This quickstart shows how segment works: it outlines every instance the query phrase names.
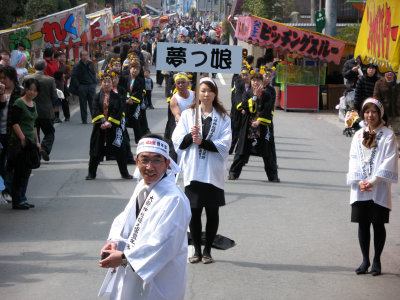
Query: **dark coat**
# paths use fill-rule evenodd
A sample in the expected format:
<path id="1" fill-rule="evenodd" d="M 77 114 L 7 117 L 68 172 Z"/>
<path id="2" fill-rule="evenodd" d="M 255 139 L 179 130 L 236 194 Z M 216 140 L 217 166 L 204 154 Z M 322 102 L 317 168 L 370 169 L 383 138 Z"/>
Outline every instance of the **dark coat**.
<path id="1" fill-rule="evenodd" d="M 123 83 L 122 87 L 129 91 L 129 95 L 134 103 L 132 104 L 127 104 L 126 113 L 127 127 L 134 128 L 140 128 L 139 122 L 140 110 L 140 104 L 143 100 L 143 96 L 145 92 L 145 88 L 144 79 L 140 77 L 136 77 L 132 89 L 130 86 L 131 80 L 131 76 L 124 76 Z"/>
<path id="2" fill-rule="evenodd" d="M 8 109 L 7 112 L 7 127 L 6 132 L 8 136 L 9 137 L 12 131 L 12 116 L 13 106 L 16 100 L 22 96 L 22 90 L 19 86 L 15 85 L 14 89 L 10 96 L 10 98 L 7 104 Z M 5 107 L 5 103 L 4 101 L 4 105 Z"/>
<path id="3" fill-rule="evenodd" d="M 243 93 L 242 101 L 238 107 L 240 111 L 244 110 L 246 112 L 242 117 L 241 127 L 240 131 L 238 144 L 236 150 L 239 155 L 244 155 L 248 153 L 259 156 L 264 156 L 267 154 L 266 143 L 267 126 L 271 125 L 274 105 L 271 94 L 268 91 L 264 90 L 260 98 L 255 101 L 253 99 L 254 95 L 252 89 Z M 256 120 L 261 121 L 260 125 L 256 128 L 251 127 L 251 122 Z M 257 137 L 255 138 L 249 138 L 249 132 L 254 132 Z M 257 143 L 254 143 L 256 139 Z"/>
<path id="4" fill-rule="evenodd" d="M 362 104 L 364 101 L 366 99 L 373 96 L 374 88 L 378 78 L 376 74 L 372 77 L 367 76 L 369 75 L 365 75 L 358 80 L 356 85 L 355 92 L 354 106 L 356 110 L 360 113 Z"/>
<path id="5" fill-rule="evenodd" d="M 383 104 L 385 113 L 388 118 L 389 124 L 391 119 L 395 117 L 400 117 L 400 83 L 399 85 L 395 81 L 393 85 L 387 83 L 384 77 L 376 82 L 373 94 L 373 97 L 379 100 Z"/>
<path id="6" fill-rule="evenodd" d="M 351 90 L 355 88 L 357 80 L 358 80 L 358 72 L 356 72 L 352 71 L 352 68 L 358 65 L 357 64 L 356 59 L 352 58 L 346 61 L 342 70 L 342 74 L 343 76 L 346 80 L 346 92 Z"/>
<path id="7" fill-rule="evenodd" d="M 38 114 L 38 119 L 54 119 L 55 115 L 54 116 L 53 102 L 58 99 L 57 94 L 56 88 L 55 79 L 49 76 L 45 75 L 42 71 L 37 71 L 36 73 L 26 76 L 24 80 L 31 78 L 37 79 L 39 82 L 40 91 L 38 95 L 34 100 L 35 101 Z"/>
<path id="8" fill-rule="evenodd" d="M 102 161 L 103 155 L 111 156 L 115 155 L 115 151 L 123 151 L 123 147 L 121 147 L 123 139 L 123 132 L 121 128 L 121 121 L 123 112 L 121 99 L 119 95 L 113 92 L 110 93 L 107 117 L 103 114 L 104 97 L 104 93 L 102 89 L 96 95 L 93 101 L 93 120 L 92 118 L 93 128 L 90 141 L 90 156 L 96 157 Z M 104 130 L 100 126 L 107 120 L 112 123 L 112 127 Z"/>

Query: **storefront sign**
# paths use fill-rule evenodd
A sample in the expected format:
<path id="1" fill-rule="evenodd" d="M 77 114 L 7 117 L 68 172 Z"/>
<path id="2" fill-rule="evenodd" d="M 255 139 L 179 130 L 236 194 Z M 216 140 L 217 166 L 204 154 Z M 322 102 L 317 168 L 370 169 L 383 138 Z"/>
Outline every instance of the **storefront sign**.
<path id="1" fill-rule="evenodd" d="M 161 42 L 157 44 L 157 57 L 163 59 L 157 59 L 157 70 L 196 72 L 221 73 L 240 73 L 242 62 L 242 48 L 238 46 L 212 45 L 187 44 L 183 43 L 165 43 Z"/>
<path id="2" fill-rule="evenodd" d="M 399 28 L 400 22 L 400 2 L 397 0 L 369 0 L 366 5 L 356 47 L 355 56 L 361 55 L 362 58 L 365 63 L 372 62 L 377 64 L 381 72 L 392 70 L 398 73 L 400 61 L 400 32 Z"/>
<path id="3" fill-rule="evenodd" d="M 308 57 L 319 59 L 323 61 L 332 62 L 339 64 L 345 46 L 345 42 L 314 32 L 312 32 L 289 26 L 258 17 L 239 17 L 237 23 L 235 37 L 246 42 L 262 46 L 279 48 L 285 50 L 298 53 Z"/>

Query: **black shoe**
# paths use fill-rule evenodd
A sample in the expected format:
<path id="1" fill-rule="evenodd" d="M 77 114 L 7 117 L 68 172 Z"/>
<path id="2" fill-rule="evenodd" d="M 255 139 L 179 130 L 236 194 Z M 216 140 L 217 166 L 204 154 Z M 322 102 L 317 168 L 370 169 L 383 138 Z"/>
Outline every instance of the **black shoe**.
<path id="1" fill-rule="evenodd" d="M 44 161 L 49 161 L 49 155 L 45 150 L 41 150 L 40 152 L 41 156 L 42 157 Z"/>
<path id="2" fill-rule="evenodd" d="M 124 179 L 130 180 L 133 179 L 133 176 L 129 174 L 125 175 L 121 175 L 121 178 Z"/>
<path id="3" fill-rule="evenodd" d="M 226 178 L 229 180 L 236 180 L 238 179 L 233 176 L 230 175 Z"/>
<path id="4" fill-rule="evenodd" d="M 370 263 L 365 263 L 363 262 L 355 271 L 357 275 L 364 274 L 366 274 L 368 271 L 368 269 L 370 265 Z"/>
<path id="5" fill-rule="evenodd" d="M 153 105 L 149 105 L 151 106 L 148 106 L 148 108 L 153 110 L 154 109 L 155 109 Z"/>
<path id="6" fill-rule="evenodd" d="M 85 180 L 95 180 L 96 179 L 95 175 L 94 177 L 89 175 L 85 177 Z"/>
<path id="7" fill-rule="evenodd" d="M 26 202 L 22 203 L 30 208 L 34 208 L 35 206 L 36 205 Z"/>
<path id="8" fill-rule="evenodd" d="M 70 118 L 66 118 L 65 117 L 64 122 L 69 122 L 70 120 Z"/>
<path id="9" fill-rule="evenodd" d="M 278 178 L 276 178 L 268 181 L 275 183 L 279 183 L 280 181 L 280 179 Z"/>
<path id="10" fill-rule="evenodd" d="M 371 268 L 371 272 L 372 276 L 376 276 L 381 275 L 381 263 L 379 262 L 374 261 Z"/>
<path id="11" fill-rule="evenodd" d="M 55 118 L 54 121 L 54 123 L 62 123 L 62 122 L 59 118 Z"/>
<path id="12" fill-rule="evenodd" d="M 22 210 L 28 210 L 30 207 L 25 203 L 20 203 L 22 204 L 14 205 L 12 207 L 13 209 Z"/>

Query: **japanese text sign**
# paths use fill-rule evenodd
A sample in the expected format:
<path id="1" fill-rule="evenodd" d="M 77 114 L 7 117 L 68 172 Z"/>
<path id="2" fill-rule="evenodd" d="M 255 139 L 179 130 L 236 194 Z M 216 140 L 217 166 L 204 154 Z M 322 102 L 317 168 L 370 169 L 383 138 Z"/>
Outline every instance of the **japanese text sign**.
<path id="1" fill-rule="evenodd" d="M 398 73 L 400 61 L 400 32 L 399 28 L 400 22 L 400 2 L 397 0 L 376 0 L 374 1 L 368 1 L 366 5 L 356 47 L 355 53 L 355 57 L 360 55 L 365 63 L 372 62 L 377 64 L 381 72 L 392 70 Z"/>
<path id="2" fill-rule="evenodd" d="M 342 53 L 345 47 L 345 42 L 321 34 L 300 29 L 257 17 L 239 17 L 236 28 L 235 37 L 246 42 L 262 46 L 278 48 L 301 54 L 305 56 L 319 59 L 323 61 L 332 62 L 339 64 L 341 59 Z"/>
<path id="3" fill-rule="evenodd" d="M 86 43 L 88 40 L 88 35 L 89 29 L 87 20 L 85 14 L 85 8 L 87 4 L 82 4 L 82 5 L 38 19 L 17 26 L 10 29 L 15 29 L 19 27 L 30 27 L 30 30 L 23 31 L 19 31 L 17 35 L 14 33 L 10 35 L 1 35 L 2 43 L 3 44 L 8 42 L 10 50 L 15 44 L 15 39 L 23 41 L 29 51 L 30 50 L 42 49 L 49 46 L 60 47 L 72 46 Z"/>
<path id="4" fill-rule="evenodd" d="M 159 70 L 175 71 L 196 72 L 221 73 L 240 73 L 242 62 L 242 48 L 238 46 L 212 45 L 189 44 L 181 43 L 160 43 L 157 44 L 157 63 L 156 68 Z"/>
<path id="5" fill-rule="evenodd" d="M 113 28 L 112 17 L 113 19 L 112 10 L 108 8 L 101 11 L 86 15 L 86 16 L 90 23 L 91 40 L 96 42 L 98 41 L 105 40 L 113 38 Z"/>

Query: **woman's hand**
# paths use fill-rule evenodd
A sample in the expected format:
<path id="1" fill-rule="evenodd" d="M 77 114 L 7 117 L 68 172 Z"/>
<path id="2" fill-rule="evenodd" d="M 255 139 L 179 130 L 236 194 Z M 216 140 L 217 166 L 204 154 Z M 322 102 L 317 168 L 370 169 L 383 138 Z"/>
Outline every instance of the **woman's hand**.
<path id="1" fill-rule="evenodd" d="M 132 98 L 131 100 L 130 98 L 126 100 L 126 103 L 129 105 L 133 105 L 133 103 Z"/>
<path id="2" fill-rule="evenodd" d="M 202 137 L 198 134 L 194 135 L 192 135 L 193 141 L 194 144 L 199 145 L 200 145 L 202 141 Z"/>
<path id="3" fill-rule="evenodd" d="M 38 142 L 36 142 L 36 145 L 39 151 L 41 151 L 41 144 Z"/>
<path id="4" fill-rule="evenodd" d="M 26 140 L 24 135 L 20 140 L 22 148 L 25 148 L 26 146 Z"/>
<path id="5" fill-rule="evenodd" d="M 361 182 L 359 183 L 360 191 L 363 192 L 371 192 L 372 190 L 373 185 L 371 183 L 367 182 Z"/>
<path id="6" fill-rule="evenodd" d="M 251 125 L 251 126 L 255 128 L 259 126 L 260 125 L 260 121 L 256 120 L 258 121 L 253 121 Z"/>
<path id="7" fill-rule="evenodd" d="M 197 135 L 198 135 L 200 131 L 200 127 L 198 126 L 192 126 L 191 130 L 190 131 L 192 135 L 192 136 Z"/>

